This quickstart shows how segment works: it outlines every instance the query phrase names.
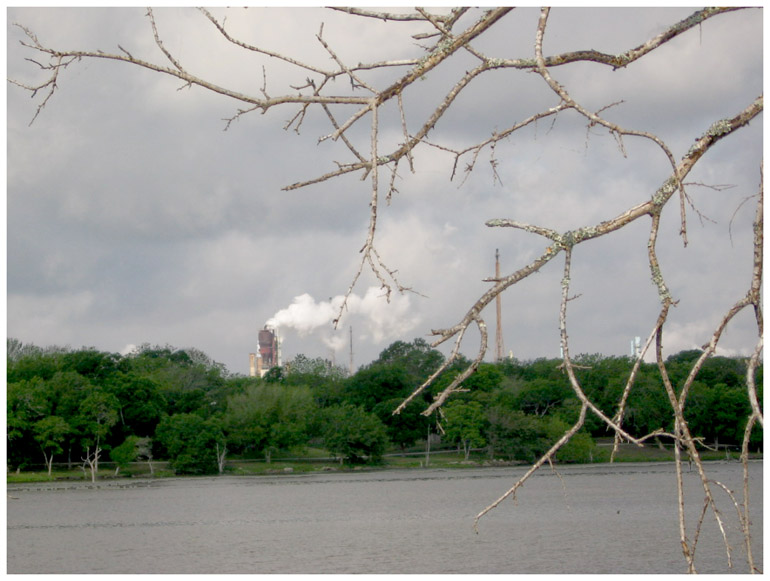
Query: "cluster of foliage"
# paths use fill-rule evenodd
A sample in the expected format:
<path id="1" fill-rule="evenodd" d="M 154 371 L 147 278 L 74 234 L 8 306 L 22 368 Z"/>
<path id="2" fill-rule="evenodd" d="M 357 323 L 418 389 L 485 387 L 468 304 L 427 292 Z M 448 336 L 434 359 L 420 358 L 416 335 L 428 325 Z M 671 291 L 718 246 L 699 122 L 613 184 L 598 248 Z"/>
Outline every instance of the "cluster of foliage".
<path id="1" fill-rule="evenodd" d="M 484 448 L 495 458 L 531 462 L 540 456 L 576 421 L 580 405 L 557 359 L 541 359 L 521 363 L 514 359 L 482 364 L 463 384 L 464 389 L 430 418 L 421 414 L 428 402 L 468 364 L 463 359 L 450 366 L 424 394 L 395 416 L 392 411 L 445 361 L 443 355 L 421 339 L 394 342 L 375 360 L 352 375 L 324 360 L 299 355 L 284 367 L 271 370 L 263 379 L 232 374 L 198 350 L 143 345 L 126 356 L 92 349 L 39 348 L 10 339 L 8 343 L 7 390 L 8 465 L 23 469 L 44 459 L 50 473 L 53 460 L 89 464 L 94 475 L 103 451 L 119 468 L 139 459 L 166 458 L 177 473 L 214 473 L 223 471 L 227 454 L 269 460 L 275 452 L 299 451 L 310 444 L 322 447 L 341 460 L 349 463 L 378 462 L 389 448 L 404 449 L 437 433 L 469 455 L 472 449 Z M 739 444 L 750 408 L 745 389 L 746 361 L 738 358 L 712 357 L 704 365 L 689 395 L 686 416 L 694 434 L 706 442 L 726 445 Z M 673 420 L 655 365 L 642 365 L 629 399 L 624 425 L 630 434 L 639 437 L 661 428 L 670 432 Z M 633 363 L 629 358 L 593 355 L 576 358 L 579 378 L 589 396 L 609 415 L 618 403 Z M 556 456 L 565 463 L 590 461 L 595 438 L 608 435 L 603 422 L 590 420 Z M 666 363 L 673 382 L 682 382 L 699 351 L 685 351 L 670 357 Z M 761 443 L 761 431 L 756 429 L 755 442 Z M 762 385 L 760 366 L 756 384 Z"/>

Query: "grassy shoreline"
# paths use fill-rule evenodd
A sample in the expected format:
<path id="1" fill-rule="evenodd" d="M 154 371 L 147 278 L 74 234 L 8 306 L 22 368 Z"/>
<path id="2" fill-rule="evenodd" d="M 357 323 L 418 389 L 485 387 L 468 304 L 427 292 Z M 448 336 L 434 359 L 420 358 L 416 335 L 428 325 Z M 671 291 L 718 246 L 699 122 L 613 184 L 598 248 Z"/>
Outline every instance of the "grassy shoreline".
<path id="1" fill-rule="evenodd" d="M 341 465 L 337 460 L 326 457 L 317 449 L 302 457 L 275 458 L 269 463 L 259 459 L 242 459 L 234 458 L 227 461 L 225 475 L 267 475 L 400 469 L 456 469 L 513 466 L 527 466 L 526 462 L 491 459 L 485 451 L 478 451 L 471 454 L 468 460 L 455 450 L 432 451 L 426 464 L 425 453 L 395 454 L 387 455 L 379 465 Z M 114 463 L 104 462 L 98 474 L 98 481 L 129 480 L 133 478 L 157 478 L 182 477 L 169 468 L 166 461 L 153 462 L 152 473 L 146 462 L 132 464 L 115 475 Z M 54 470 L 50 478 L 46 471 L 7 472 L 7 484 L 64 481 L 90 481 L 90 472 L 84 472 L 79 466 L 68 470 Z M 615 462 L 665 462 L 674 460 L 673 449 L 654 446 L 639 447 L 625 443 L 615 458 Z M 700 454 L 704 461 L 725 460 L 738 461 L 741 455 L 736 451 L 715 451 L 703 449 Z M 594 449 L 592 464 L 609 463 L 612 441 L 600 441 Z M 762 459 L 762 453 L 749 454 L 751 459 Z"/>

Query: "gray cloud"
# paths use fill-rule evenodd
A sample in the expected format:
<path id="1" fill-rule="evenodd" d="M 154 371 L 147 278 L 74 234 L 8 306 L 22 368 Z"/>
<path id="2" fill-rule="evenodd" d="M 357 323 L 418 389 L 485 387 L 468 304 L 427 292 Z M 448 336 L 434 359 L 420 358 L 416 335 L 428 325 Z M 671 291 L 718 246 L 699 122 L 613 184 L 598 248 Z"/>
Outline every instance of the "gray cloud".
<path id="1" fill-rule="evenodd" d="M 245 372 L 259 327 L 305 293 L 318 305 L 345 292 L 356 270 L 368 220 L 369 184 L 353 176 L 286 193 L 281 187 L 334 170 L 336 161 L 348 161 L 341 143 L 316 140 L 331 129 L 319 111 L 308 116 L 299 134 L 281 129 L 295 109 L 248 114 L 223 130 L 240 105 L 196 89 L 177 90 L 180 83 L 117 63 L 86 61 L 63 72 L 59 90 L 30 128 L 37 103 L 15 86 L 8 89 L 8 335 L 39 344 L 91 345 L 115 351 L 146 341 L 198 347 L 236 372 Z M 453 324 L 489 285 L 481 280 L 494 274 L 494 249 L 500 248 L 504 272 L 517 269 L 543 251 L 545 240 L 522 232 L 484 227 L 487 218 L 506 217 L 566 230 L 607 219 L 651 195 L 671 171 L 657 147 L 638 139 L 624 138 L 625 158 L 614 138 L 566 112 L 497 145 L 498 182 L 483 151 L 472 174 L 450 180 L 453 156 L 428 147 L 415 154 L 416 174 L 400 164 L 397 196 L 380 212 L 379 251 L 403 283 L 419 292 L 377 310 L 392 329 L 404 329 L 405 341 Z M 762 20 L 758 11 L 741 11 L 710 21 L 624 71 L 589 65 L 555 68 L 553 76 L 596 110 L 622 98 L 606 117 L 632 127 L 661 133 L 679 158 L 712 121 L 735 114 L 762 91 Z M 704 221 L 689 213 L 689 247 L 682 248 L 676 207 L 667 208 L 660 246 L 662 266 L 680 303 L 674 310 L 666 350 L 689 348 L 706 340 L 722 312 L 745 292 L 750 271 L 752 205 L 738 206 L 758 189 L 762 125 L 758 121 L 712 150 L 687 181 L 735 186 L 723 192 L 691 185 L 689 192 Z M 570 326 L 573 352 L 626 353 L 632 336 L 649 334 L 658 307 L 645 256 L 649 223 L 642 221 L 614 238 L 586 243 L 575 250 Z M 398 59 L 422 55 L 410 36 L 420 28 L 412 24 L 396 37 L 382 21 L 366 20 L 350 28 L 350 19 L 339 13 L 306 9 L 227 11 L 229 25 L 249 40 L 328 66 L 330 61 L 313 37 L 324 19 L 324 38 L 349 62 L 383 59 L 399 39 Z M 148 58 L 158 54 L 142 9 L 10 9 L 8 13 L 8 76 L 25 80 L 37 78 L 11 22 L 25 23 L 45 42 L 114 51 L 117 44 Z M 460 149 L 557 102 L 531 72 L 497 72 L 478 79 L 437 125 L 430 138 Z M 166 8 L 156 13 L 167 46 L 202 74 L 256 93 L 262 88 L 262 61 L 268 69 L 268 91 L 278 95 L 282 83 L 304 81 L 304 75 L 282 73 L 278 64 L 217 43 L 210 25 L 194 11 Z M 588 48 L 618 52 L 634 46 L 692 10 L 666 9 L 591 11 L 554 9 L 549 27 L 546 51 Z M 553 263 L 503 296 L 506 349 L 523 358 L 557 355 L 560 264 Z M 314 333 L 284 332 L 284 355 L 330 356 L 330 344 L 344 358 L 347 324 L 354 327 L 356 364 L 368 363 L 394 338 L 395 331 L 378 335 L 363 313 L 349 315 L 337 332 L 328 327 Z M 536 9 L 518 9 L 506 18 L 509 29 L 480 38 L 478 48 L 495 56 L 531 56 Z M 455 81 L 448 67 L 439 67 L 405 94 L 408 123 L 416 128 Z M 752 347 L 752 323 L 744 318 L 731 328 L 724 349 L 737 353 Z M 395 109 L 382 114 L 396 123 L 382 134 L 389 147 L 403 139 Z M 366 152 L 369 128 L 365 122 L 350 134 Z M 360 298 L 379 283 L 366 273 L 355 290 Z M 494 310 L 484 314 L 492 329 Z M 473 355 L 472 336 L 464 352 Z"/>

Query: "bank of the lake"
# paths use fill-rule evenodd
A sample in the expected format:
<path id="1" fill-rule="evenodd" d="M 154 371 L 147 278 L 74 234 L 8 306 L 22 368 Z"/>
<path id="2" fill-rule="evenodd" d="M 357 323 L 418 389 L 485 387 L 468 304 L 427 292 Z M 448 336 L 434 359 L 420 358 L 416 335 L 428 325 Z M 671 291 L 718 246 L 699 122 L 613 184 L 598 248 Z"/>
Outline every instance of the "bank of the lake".
<path id="1" fill-rule="evenodd" d="M 458 450 L 435 450 L 428 454 L 422 451 L 396 452 L 385 455 L 381 463 L 374 465 L 345 466 L 322 449 L 306 450 L 304 455 L 275 455 L 271 462 L 257 459 L 229 458 L 225 467 L 225 475 L 254 475 L 295 474 L 332 472 L 401 470 L 489 468 L 511 466 L 526 466 L 522 463 L 489 458 L 485 450 L 475 450 L 467 460 Z M 133 478 L 163 478 L 181 476 L 173 472 L 165 461 L 143 462 L 135 462 L 115 473 L 115 464 L 105 461 L 100 464 L 98 481 L 123 480 Z M 69 468 L 59 463 L 50 478 L 42 466 L 35 470 L 7 473 L 7 484 L 15 484 L 29 482 L 68 481 L 90 480 L 90 473 L 77 464 Z M 674 460 L 674 453 L 670 446 L 639 446 L 622 443 L 614 462 L 668 462 Z M 740 455 L 738 450 L 728 448 L 717 451 L 708 449 L 700 450 L 702 460 L 707 461 L 738 460 Z M 593 464 L 609 463 L 613 439 L 598 439 L 592 455 Z M 753 452 L 749 457 L 754 460 L 761 459 L 763 455 Z"/>

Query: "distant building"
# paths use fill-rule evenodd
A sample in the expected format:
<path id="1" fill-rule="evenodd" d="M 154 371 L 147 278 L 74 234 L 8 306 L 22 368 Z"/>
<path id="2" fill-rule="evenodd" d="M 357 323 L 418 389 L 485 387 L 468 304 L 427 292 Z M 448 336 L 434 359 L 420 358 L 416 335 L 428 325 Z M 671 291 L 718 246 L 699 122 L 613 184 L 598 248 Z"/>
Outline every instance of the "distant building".
<path id="1" fill-rule="evenodd" d="M 270 369 L 281 365 L 281 360 L 280 339 L 276 330 L 266 326 L 258 334 L 258 349 L 256 353 L 250 353 L 250 376 L 255 377 L 263 377 Z"/>

